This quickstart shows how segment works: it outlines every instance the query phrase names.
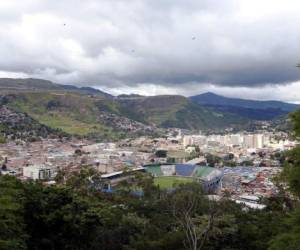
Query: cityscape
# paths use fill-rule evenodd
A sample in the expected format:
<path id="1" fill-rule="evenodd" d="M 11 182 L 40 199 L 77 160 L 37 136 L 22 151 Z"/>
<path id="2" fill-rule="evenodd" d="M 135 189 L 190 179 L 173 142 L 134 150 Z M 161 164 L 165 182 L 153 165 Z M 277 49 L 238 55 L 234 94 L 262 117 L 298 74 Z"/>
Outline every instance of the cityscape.
<path id="1" fill-rule="evenodd" d="M 104 179 L 115 176 L 109 188 L 111 189 L 124 179 L 120 173 L 125 170 L 134 172 L 138 170 L 151 173 L 155 177 L 165 176 L 163 177 L 183 176 L 193 178 L 192 173 L 196 167 L 216 169 L 215 173 L 221 181 L 210 190 L 220 197 L 230 194 L 233 199 L 252 195 L 254 200 L 248 202 L 253 207 L 261 197 L 270 197 L 278 192 L 277 186 L 273 183 L 273 179 L 281 170 L 282 161 L 281 154 L 298 146 L 300 142 L 290 139 L 288 134 L 283 132 L 272 132 L 260 131 L 260 133 L 216 134 L 204 135 L 200 133 L 185 135 L 181 129 L 171 129 L 165 137 L 151 138 L 145 136 L 132 139 L 125 139 L 117 142 L 95 143 L 90 140 L 73 139 L 69 140 L 48 139 L 30 143 L 21 141 L 4 143 L 0 147 L 2 166 L 1 174 L 14 175 L 23 180 L 42 180 L 51 185 L 55 184 L 55 178 L 58 172 L 62 171 L 69 175 L 77 171 L 84 165 L 91 166 L 102 174 Z M 198 176 L 202 182 L 208 181 L 211 170 Z M 152 166 L 161 167 L 160 174 L 156 173 Z M 176 173 L 175 167 L 181 169 L 181 174 Z M 167 187 L 172 188 L 171 181 Z M 165 184 L 158 181 L 158 184 Z"/>
<path id="2" fill-rule="evenodd" d="M 142 0 L 58 0 L 1 0 L 0 6 L 0 250 L 300 250 L 300 0 L 295 0 L 209 0 L 164 1 Z"/>

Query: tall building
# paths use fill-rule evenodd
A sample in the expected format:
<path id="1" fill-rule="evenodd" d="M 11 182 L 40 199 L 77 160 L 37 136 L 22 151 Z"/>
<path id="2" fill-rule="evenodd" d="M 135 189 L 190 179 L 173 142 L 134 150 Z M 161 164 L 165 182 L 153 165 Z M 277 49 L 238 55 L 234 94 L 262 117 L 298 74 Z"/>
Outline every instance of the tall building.
<path id="1" fill-rule="evenodd" d="M 256 148 L 260 149 L 264 147 L 264 135 L 262 134 L 254 134 L 250 135 L 244 135 L 243 142 L 244 147 L 249 148 Z"/>
<path id="2" fill-rule="evenodd" d="M 242 136 L 241 138 L 240 134 L 233 134 L 231 135 L 230 136 L 230 144 L 235 145 L 241 145 L 242 143 Z"/>
<path id="3" fill-rule="evenodd" d="M 254 146 L 255 148 L 259 148 L 259 149 L 263 148 L 264 144 L 264 138 L 263 134 L 255 134 L 253 137 L 254 142 Z"/>
<path id="4" fill-rule="evenodd" d="M 188 135 L 185 135 L 183 138 L 183 146 L 186 147 L 189 145 L 192 145 L 192 136 Z"/>
<path id="5" fill-rule="evenodd" d="M 196 135 L 198 136 L 193 136 L 192 139 L 193 144 L 200 146 L 205 145 L 207 142 L 207 137 L 202 135 Z"/>
<path id="6" fill-rule="evenodd" d="M 254 142 L 253 135 L 244 135 L 243 144 L 244 147 L 249 148 L 254 148 Z"/>

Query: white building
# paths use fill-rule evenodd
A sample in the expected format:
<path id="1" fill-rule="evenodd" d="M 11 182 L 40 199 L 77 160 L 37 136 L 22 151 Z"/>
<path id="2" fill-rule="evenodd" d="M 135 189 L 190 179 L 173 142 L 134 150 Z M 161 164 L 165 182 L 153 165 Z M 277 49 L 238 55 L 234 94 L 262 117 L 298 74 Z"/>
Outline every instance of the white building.
<path id="1" fill-rule="evenodd" d="M 244 135 L 243 146 L 246 148 L 254 148 L 254 142 L 253 135 Z"/>
<path id="2" fill-rule="evenodd" d="M 185 147 L 189 145 L 196 145 L 201 146 L 206 144 L 207 142 L 207 137 L 202 135 L 189 135 L 191 136 L 185 135 L 183 138 L 183 146 Z"/>
<path id="3" fill-rule="evenodd" d="M 259 148 L 260 149 L 264 147 L 264 138 L 263 134 L 255 134 L 254 137 L 254 146 L 255 148 Z"/>
<path id="4" fill-rule="evenodd" d="M 233 145 L 241 145 L 243 141 L 241 136 L 239 135 L 241 134 L 232 134 L 230 137 L 230 144 Z"/>
<path id="5" fill-rule="evenodd" d="M 46 180 L 54 178 L 56 174 L 56 171 L 52 168 L 48 166 L 31 165 L 23 168 L 23 176 L 30 179 L 37 180 Z"/>

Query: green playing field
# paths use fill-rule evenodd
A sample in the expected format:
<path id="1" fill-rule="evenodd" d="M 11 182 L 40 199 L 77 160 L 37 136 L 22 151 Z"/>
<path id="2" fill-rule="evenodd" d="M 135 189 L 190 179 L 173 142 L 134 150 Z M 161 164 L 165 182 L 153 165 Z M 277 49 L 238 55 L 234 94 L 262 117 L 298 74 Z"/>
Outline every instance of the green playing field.
<path id="1" fill-rule="evenodd" d="M 173 186 L 177 184 L 184 183 L 193 182 L 194 180 L 193 178 L 187 177 L 169 176 L 162 176 L 154 178 L 154 183 L 155 185 L 159 185 L 160 188 L 164 189 L 168 188 L 172 188 Z"/>

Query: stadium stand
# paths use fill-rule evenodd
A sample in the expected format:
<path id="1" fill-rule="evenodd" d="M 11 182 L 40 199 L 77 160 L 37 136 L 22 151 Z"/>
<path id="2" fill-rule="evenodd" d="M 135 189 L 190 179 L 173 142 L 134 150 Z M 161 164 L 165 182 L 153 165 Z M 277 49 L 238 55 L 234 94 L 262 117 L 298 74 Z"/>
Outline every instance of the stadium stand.
<path id="1" fill-rule="evenodd" d="M 190 176 L 192 175 L 195 168 L 195 165 L 189 164 L 176 164 L 175 168 L 176 172 L 176 175 L 183 176 Z"/>
<path id="2" fill-rule="evenodd" d="M 147 172 L 151 173 L 154 177 L 162 176 L 163 174 L 161 170 L 161 166 L 159 165 L 151 165 L 147 166 Z"/>
<path id="3" fill-rule="evenodd" d="M 198 177 L 204 177 L 210 174 L 214 169 L 209 167 L 201 167 L 197 166 L 199 167 L 195 168 L 195 170 L 193 174 L 193 176 Z"/>

